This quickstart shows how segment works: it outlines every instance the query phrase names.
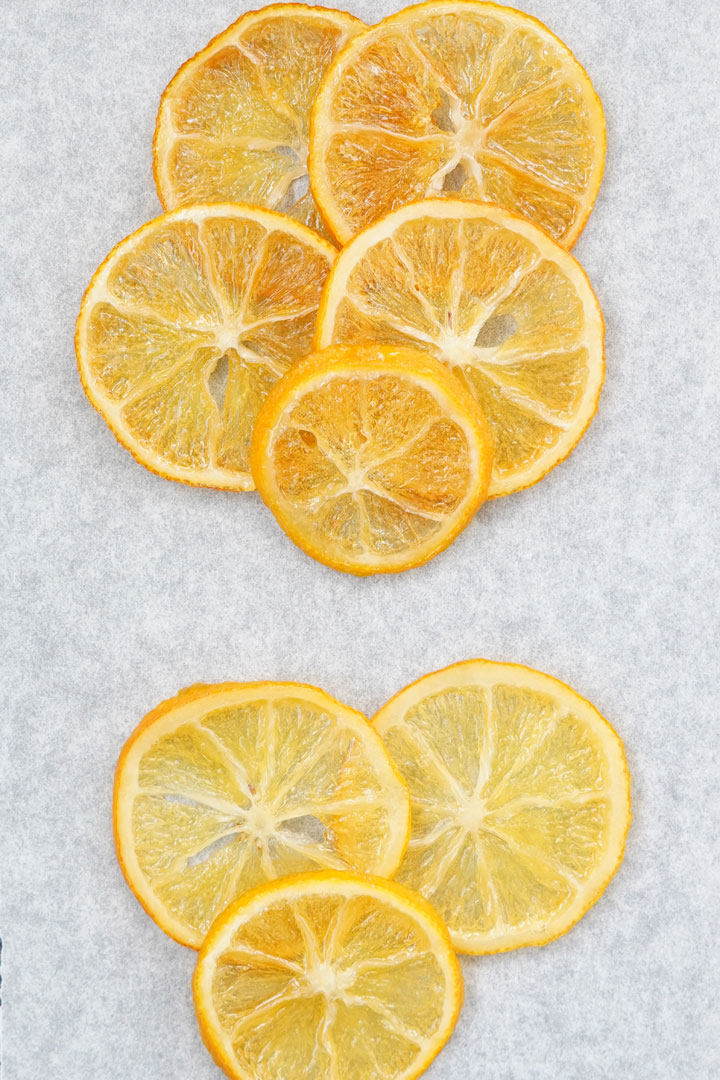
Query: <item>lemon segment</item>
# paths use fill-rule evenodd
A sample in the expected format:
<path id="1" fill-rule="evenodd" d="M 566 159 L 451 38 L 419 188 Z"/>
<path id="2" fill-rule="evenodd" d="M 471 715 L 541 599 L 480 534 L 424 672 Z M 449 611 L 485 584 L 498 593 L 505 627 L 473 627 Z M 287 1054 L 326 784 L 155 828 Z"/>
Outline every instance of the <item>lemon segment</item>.
<path id="1" fill-rule="evenodd" d="M 152 918 L 172 937 L 197 949 L 216 915 L 246 890 L 287 874 L 320 869 L 350 869 L 390 875 L 398 865 L 408 839 L 409 809 L 407 791 L 375 731 L 363 716 L 319 690 L 299 684 L 228 684 L 189 688 L 148 715 L 128 741 L 119 760 L 115 782 L 114 819 L 118 856 L 129 885 Z"/>
<path id="2" fill-rule="evenodd" d="M 382 1080 L 410 1080 L 424 1070 L 450 1036 L 462 1002 L 462 975 L 443 924 L 422 898 L 391 882 L 349 874 L 317 873 L 292 877 L 254 891 L 229 908 L 212 926 L 199 955 L 193 982 L 195 1004 L 201 1033 L 218 1064 L 236 1080 L 284 1080 L 342 1080 L 361 1076 Z"/>
<path id="3" fill-rule="evenodd" d="M 629 776 L 622 743 L 612 728 L 591 705 L 560 681 L 522 666 L 477 660 L 464 662 L 422 678 L 395 696 L 372 720 L 409 787 L 412 807 L 411 838 L 396 878 L 424 895 L 447 923 L 455 946 L 460 952 L 491 953 L 528 945 L 541 945 L 568 931 L 600 896 L 621 861 L 630 820 Z"/>

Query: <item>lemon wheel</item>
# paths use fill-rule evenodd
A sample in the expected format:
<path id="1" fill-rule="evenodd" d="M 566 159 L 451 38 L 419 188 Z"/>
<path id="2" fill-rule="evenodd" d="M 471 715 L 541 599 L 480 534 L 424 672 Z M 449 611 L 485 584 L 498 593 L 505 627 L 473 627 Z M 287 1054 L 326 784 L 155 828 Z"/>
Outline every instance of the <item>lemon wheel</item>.
<path id="1" fill-rule="evenodd" d="M 532 220 L 568 248 L 576 241 L 593 206 L 602 177 L 606 139 L 602 106 L 587 75 L 568 48 L 540 22 L 518 10 L 476 0 L 432 0 L 399 11 L 353 39 L 329 66 L 312 110 L 309 164 L 312 191 L 333 234 L 344 244 L 361 228 L 400 205 L 434 195 L 489 200 Z"/>
<path id="2" fill-rule="evenodd" d="M 348 13 L 300 4 L 274 4 L 242 16 L 181 67 L 162 95 L 154 139 L 154 170 L 159 197 L 167 210 L 199 202 L 247 202 L 283 212 L 323 233 L 325 228 L 308 188 L 307 159 L 310 111 L 319 82 L 335 54 L 365 25 Z"/>
<path id="3" fill-rule="evenodd" d="M 492 441 L 483 416 L 469 393 L 441 364 L 417 351 L 379 346 L 334 347 L 312 355 L 295 366 L 269 396 L 258 417 L 251 452 L 252 472 L 259 492 L 287 534 L 310 556 L 336 569 L 361 575 L 396 572 L 420 565 L 444 549 L 467 524 L 486 496 L 492 460 Z"/>
<path id="4" fill-rule="evenodd" d="M 183 208 L 149 222 L 116 246 L 94 275 L 83 299 L 75 337 L 78 365 L 86 393 L 122 445 L 145 467 L 167 478 L 192 484 L 232 490 L 250 490 L 249 447 L 256 413 L 268 392 L 290 364 L 308 352 L 313 335 L 320 292 L 336 252 L 331 245 L 287 216 L 254 207 L 226 204 Z"/>
<path id="5" fill-rule="evenodd" d="M 596 411 L 604 377 L 604 323 L 601 309 L 586 275 L 577 260 L 534 225 L 498 207 L 458 200 L 432 199 L 402 207 L 360 232 L 341 252 L 323 290 L 314 345 L 320 348 L 343 342 L 377 342 L 421 349 L 443 361 L 478 402 L 492 430 L 495 448 L 490 497 L 508 494 L 534 484 L 569 454 L 584 433 Z"/>
<path id="6" fill-rule="evenodd" d="M 462 1003 L 462 975 L 444 925 L 422 898 L 392 882 L 349 874 L 319 873 L 288 878 L 257 890 L 233 905 L 214 923 L 199 954 L 192 987 L 202 1036 L 219 1065 L 235 1080 L 354 1080 L 359 1077 L 377 1080 L 412 1080 L 432 1061 L 452 1032 Z"/>
<path id="7" fill-rule="evenodd" d="M 595 708 L 567 685 L 547 675 L 519 665 L 470 660 L 423 677 L 390 700 L 373 720 L 411 791 L 412 827 L 408 849 L 396 877 L 423 894 L 445 919 L 457 950 L 471 953 L 493 953 L 522 946 L 543 944 L 568 931 L 599 898 L 621 862 L 630 820 L 630 779 L 621 739 Z"/>
<path id="8" fill-rule="evenodd" d="M 315 687 L 292 683 L 229 683 L 194 686 L 158 706 L 145 718 L 124 746 L 115 774 L 114 827 L 118 858 L 129 885 L 148 913 L 166 933 L 182 943 L 198 949 L 214 918 L 234 899 L 261 883 L 296 872 L 332 868 L 392 875 L 408 842 L 409 812 L 407 791 L 378 736 L 365 717 Z"/>

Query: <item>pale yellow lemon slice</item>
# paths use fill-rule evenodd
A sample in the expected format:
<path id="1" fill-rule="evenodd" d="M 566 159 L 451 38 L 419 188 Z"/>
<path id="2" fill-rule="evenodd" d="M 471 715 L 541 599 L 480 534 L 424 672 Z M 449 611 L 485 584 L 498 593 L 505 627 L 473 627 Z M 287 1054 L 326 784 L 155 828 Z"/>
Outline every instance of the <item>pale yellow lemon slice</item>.
<path id="1" fill-rule="evenodd" d="M 194 686 L 160 705 L 144 719 L 123 748 L 115 774 L 114 825 L 118 858 L 129 885 L 151 917 L 174 939 L 197 949 L 214 918 L 234 899 L 261 883 L 296 872 L 332 868 L 391 875 L 401 859 L 407 840 L 409 820 L 408 794 L 379 737 L 364 716 L 316 688 L 300 684 L 262 682 Z"/>
<path id="2" fill-rule="evenodd" d="M 235 1080 L 410 1080 L 426 1068 L 450 1036 L 462 1003 L 462 975 L 442 921 L 421 897 L 389 881 L 350 874 L 318 873 L 290 877 L 253 891 L 225 911 L 213 925 L 201 949 L 193 981 L 194 999 L 202 1036 L 218 1064 Z"/>
<path id="3" fill-rule="evenodd" d="M 589 702 L 555 678 L 519 665 L 470 660 L 421 678 L 390 700 L 373 720 L 410 789 L 413 827 L 407 851 L 396 877 L 423 894 L 447 922 L 456 949 L 471 953 L 491 953 L 529 945 L 541 945 L 568 931 L 600 896 L 621 862 L 630 820 L 630 779 L 622 742 L 614 730 Z"/>

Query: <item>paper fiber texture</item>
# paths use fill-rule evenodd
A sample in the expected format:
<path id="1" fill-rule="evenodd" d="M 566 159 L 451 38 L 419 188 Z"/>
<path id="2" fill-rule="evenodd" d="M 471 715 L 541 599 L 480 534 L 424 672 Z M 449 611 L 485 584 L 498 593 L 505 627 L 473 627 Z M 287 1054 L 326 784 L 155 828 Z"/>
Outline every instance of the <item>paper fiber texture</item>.
<path id="1" fill-rule="evenodd" d="M 466 1003 L 456 1033 L 427 1075 L 430 1080 L 709 1080 L 720 1075 L 720 1037 L 712 1025 L 717 1006 L 718 619 L 718 507 L 717 146 L 717 7 L 714 0 L 518 0 L 568 43 L 590 74 L 606 108 L 609 147 L 605 181 L 577 251 L 601 300 L 607 323 L 607 378 L 598 415 L 578 449 L 539 486 L 486 506 L 454 546 L 423 569 L 383 579 L 357 580 L 314 564 L 290 543 L 255 496 L 197 490 L 156 477 L 132 461 L 85 399 L 73 360 L 73 326 L 85 285 L 112 245 L 160 211 L 150 168 L 156 103 L 176 67 L 245 10 L 232 0 L 72 0 L 4 0 L 0 14 L 2 272 L 2 421 L 3 665 L 0 860 L 2 1080 L 218 1080 L 220 1074 L 200 1042 L 189 994 L 194 955 L 165 937 L 144 914 L 117 869 L 111 837 L 111 777 L 121 745 L 145 711 L 196 680 L 295 679 L 315 683 L 367 713 L 424 672 L 473 656 L 524 662 L 562 678 L 597 705 L 625 739 L 633 780 L 634 819 L 624 864 L 601 901 L 568 935 L 546 948 L 464 961 Z M 393 10 L 379 2 L 355 2 L 353 12 L 371 22 Z"/>

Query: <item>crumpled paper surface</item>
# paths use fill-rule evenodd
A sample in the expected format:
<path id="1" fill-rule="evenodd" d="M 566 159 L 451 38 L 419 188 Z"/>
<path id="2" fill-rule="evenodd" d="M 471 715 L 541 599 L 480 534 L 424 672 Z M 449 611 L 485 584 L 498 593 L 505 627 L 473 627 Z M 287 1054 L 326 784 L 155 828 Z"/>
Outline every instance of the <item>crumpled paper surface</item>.
<path id="1" fill-rule="evenodd" d="M 256 496 L 194 490 L 147 473 L 120 447 L 84 397 L 73 358 L 74 321 L 90 274 L 117 241 L 160 211 L 151 175 L 151 140 L 159 95 L 178 66 L 244 10 L 230 0 L 100 3 L 95 0 L 5 0 L 0 15 L 2 271 L 3 632 L 0 886 L 3 1080 L 215 1080 L 221 1075 L 200 1042 L 189 993 L 194 954 L 172 942 L 147 918 L 121 878 L 110 837 L 112 776 L 120 746 L 146 711 L 184 685 L 200 680 L 276 678 L 311 681 L 368 713 L 418 675 L 472 655 L 520 661 L 557 675 L 593 701 L 624 736 L 633 775 L 634 816 L 625 862 L 603 898 L 568 935 L 546 948 L 464 961 L 466 1004 L 455 1035 L 427 1075 L 429 1080 L 709 1080 L 720 1075 L 716 1004 L 717 800 L 718 468 L 717 235 L 717 8 L 712 0 L 681 6 L 672 0 L 519 0 L 564 39 L 587 68 L 606 107 L 609 147 L 606 175 L 595 211 L 576 249 L 599 296 L 607 319 L 607 379 L 597 419 L 572 457 L 535 488 L 486 506 L 453 547 L 424 568 L 385 579 L 355 580 L 311 562 L 285 538 Z M 368 0 L 351 9 L 370 22 L 391 11 L 390 6 Z"/>

